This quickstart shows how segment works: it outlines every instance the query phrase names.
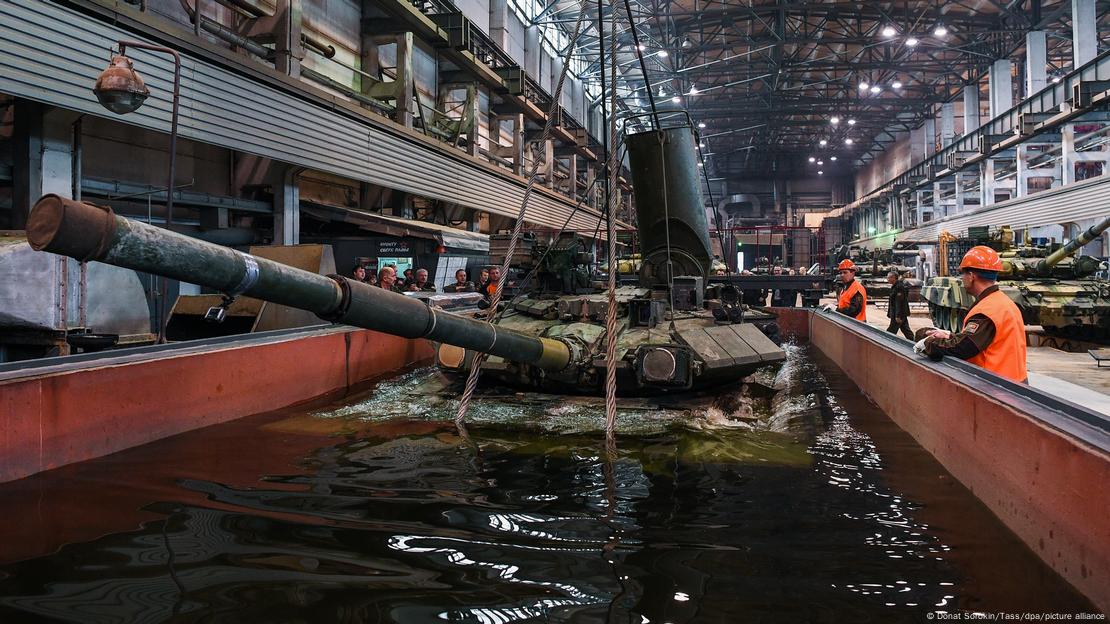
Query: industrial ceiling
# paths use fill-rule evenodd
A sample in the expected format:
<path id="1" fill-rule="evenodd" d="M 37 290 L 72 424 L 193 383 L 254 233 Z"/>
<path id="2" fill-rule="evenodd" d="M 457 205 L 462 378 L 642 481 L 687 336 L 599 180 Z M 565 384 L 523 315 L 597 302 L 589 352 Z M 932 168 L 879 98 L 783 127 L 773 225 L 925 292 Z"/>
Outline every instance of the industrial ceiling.
<path id="1" fill-rule="evenodd" d="M 986 71 L 995 59 L 1010 57 L 1014 62 L 1014 85 L 1021 84 L 1022 60 L 1027 32 L 1046 31 L 1049 79 L 1072 68 L 1071 1 L 998 0 L 867 2 L 749 0 L 743 4 L 695 0 L 631 0 L 628 7 L 616 0 L 619 88 L 621 114 L 646 111 L 650 103 L 628 20 L 631 12 L 655 104 L 662 110 L 686 109 L 701 124 L 708 164 L 714 175 L 728 177 L 775 174 L 786 178 L 805 174 L 809 155 L 837 156 L 825 167 L 827 175 L 848 174 L 892 144 L 897 133 L 916 128 L 944 102 L 957 100 L 964 85 L 977 81 L 984 92 L 979 102 L 986 103 Z M 603 39 L 598 36 L 598 17 L 594 8 L 575 53 L 587 63 L 583 77 L 593 93 L 599 93 L 600 42 L 611 48 L 608 16 Z M 580 4 L 559 0 L 535 17 L 534 23 L 555 22 L 572 29 Z M 1108 31 L 1110 0 L 1096 2 L 1100 38 Z M 604 2 L 603 15 L 610 15 L 609 4 Z"/>

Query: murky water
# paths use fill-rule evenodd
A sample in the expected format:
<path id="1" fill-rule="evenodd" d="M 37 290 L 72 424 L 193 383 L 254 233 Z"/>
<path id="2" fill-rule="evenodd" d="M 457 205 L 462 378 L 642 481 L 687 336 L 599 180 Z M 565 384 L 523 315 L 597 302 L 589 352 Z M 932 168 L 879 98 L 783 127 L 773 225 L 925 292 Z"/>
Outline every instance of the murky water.
<path id="1" fill-rule="evenodd" d="M 622 408 L 618 457 L 603 457 L 599 402 L 491 390 L 474 405 L 466 439 L 452 425 L 455 389 L 432 370 L 411 372 L 343 405 L 246 418 L 0 487 L 0 621 L 133 622 L 672 622 L 922 622 L 929 611 L 1093 612 L 1090 604 L 1044 566 L 972 496 L 816 354 L 792 347 L 788 366 L 741 393 L 733 387 L 717 396 L 631 402 Z"/>

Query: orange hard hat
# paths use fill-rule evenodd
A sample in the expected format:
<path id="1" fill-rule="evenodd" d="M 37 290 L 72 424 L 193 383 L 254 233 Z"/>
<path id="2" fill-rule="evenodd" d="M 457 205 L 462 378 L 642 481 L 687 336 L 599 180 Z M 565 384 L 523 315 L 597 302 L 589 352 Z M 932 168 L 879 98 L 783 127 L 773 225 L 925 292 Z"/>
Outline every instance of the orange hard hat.
<path id="1" fill-rule="evenodd" d="M 974 246 L 964 256 L 959 267 L 961 271 L 968 269 L 973 269 L 996 272 L 1004 269 L 998 252 L 986 246 Z"/>
<path id="2" fill-rule="evenodd" d="M 837 265 L 837 271 L 850 270 L 854 272 L 857 270 L 857 266 L 856 266 L 851 259 L 844 259 Z"/>

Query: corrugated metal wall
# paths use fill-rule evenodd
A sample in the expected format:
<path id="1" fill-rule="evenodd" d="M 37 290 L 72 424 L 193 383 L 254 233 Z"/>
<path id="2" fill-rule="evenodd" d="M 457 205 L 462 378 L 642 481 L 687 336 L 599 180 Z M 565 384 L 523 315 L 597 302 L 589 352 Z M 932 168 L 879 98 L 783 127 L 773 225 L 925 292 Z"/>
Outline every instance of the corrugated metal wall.
<path id="1" fill-rule="evenodd" d="M 502 176 L 467 160 L 465 156 L 446 153 L 399 132 L 395 133 L 198 59 L 182 57 L 180 136 L 214 145 L 507 216 L 516 216 L 525 187 L 520 180 Z M 136 39 L 136 34 L 45 0 L 3 0 L 0 4 L 0 92 L 168 133 L 173 62 L 166 56 L 135 49 L 128 51 L 151 91 L 151 97 L 141 109 L 124 117 L 113 116 L 98 105 L 90 90 L 96 76 L 107 66 L 109 49 L 118 39 Z M 561 227 L 574 207 L 569 201 L 536 191 L 530 200 L 528 221 L 550 227 Z M 571 220 L 569 228 L 593 230 L 597 221 L 597 212 L 581 210 Z"/>
<path id="2" fill-rule="evenodd" d="M 969 226 L 994 226 L 1009 225 L 1015 228 L 1034 227 L 1101 218 L 1110 213 L 1110 175 L 1077 183 L 1064 188 L 1050 190 L 969 211 L 927 224 L 922 227 L 899 234 L 896 238 L 917 240 L 937 238 L 942 230 L 956 235 L 965 232 Z"/>

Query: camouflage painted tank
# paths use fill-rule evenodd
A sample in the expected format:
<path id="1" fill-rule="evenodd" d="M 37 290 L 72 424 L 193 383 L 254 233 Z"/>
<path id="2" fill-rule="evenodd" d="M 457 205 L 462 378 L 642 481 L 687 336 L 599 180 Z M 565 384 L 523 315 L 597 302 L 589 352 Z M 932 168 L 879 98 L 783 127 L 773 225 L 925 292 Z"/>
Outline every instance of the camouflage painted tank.
<path id="1" fill-rule="evenodd" d="M 591 243 L 572 232 L 564 232 L 552 242 L 534 246 L 518 260 L 533 265 L 535 279 L 503 301 L 498 323 L 445 310 L 413 293 L 395 293 L 341 276 L 320 275 L 115 215 L 110 209 L 51 195 L 39 199 L 28 220 L 28 240 L 34 249 L 62 254 L 84 261 L 98 261 L 204 286 L 224 294 L 225 306 L 212 307 L 204 317 L 220 323 L 234 299 L 241 295 L 307 310 L 324 319 L 409 338 L 424 338 L 437 343 L 437 363 L 446 370 L 467 371 L 481 352 L 490 356 L 483 368 L 493 378 L 524 387 L 579 394 L 602 394 L 607 371 L 606 342 L 615 339 L 617 392 L 623 396 L 654 394 L 713 388 L 724 382 L 739 382 L 757 370 L 782 364 L 787 354 L 771 337 L 777 332 L 773 316 L 742 308 L 740 291 L 730 285 L 706 286 L 712 258 L 696 160 L 697 133 L 688 118 L 680 125 L 628 135 L 626 141 L 636 200 L 641 256 L 636 285 L 619 288 L 615 298 L 616 337 L 605 335 L 609 299 L 591 279 L 594 262 Z"/>
<path id="2" fill-rule="evenodd" d="M 1018 246 L 1000 251 L 1004 269 L 999 275 L 998 288 L 1017 304 L 1027 325 L 1041 325 L 1047 334 L 1086 340 L 1104 340 L 1110 337 L 1110 282 L 1095 277 L 1103 263 L 1093 257 L 1073 254 L 1110 227 L 1109 216 L 1066 245 L 1051 253 L 1044 247 Z M 957 331 L 961 328 L 965 314 L 973 306 L 974 298 L 963 289 L 960 277 L 934 277 L 922 289 L 922 297 L 928 302 L 934 326 Z"/>

